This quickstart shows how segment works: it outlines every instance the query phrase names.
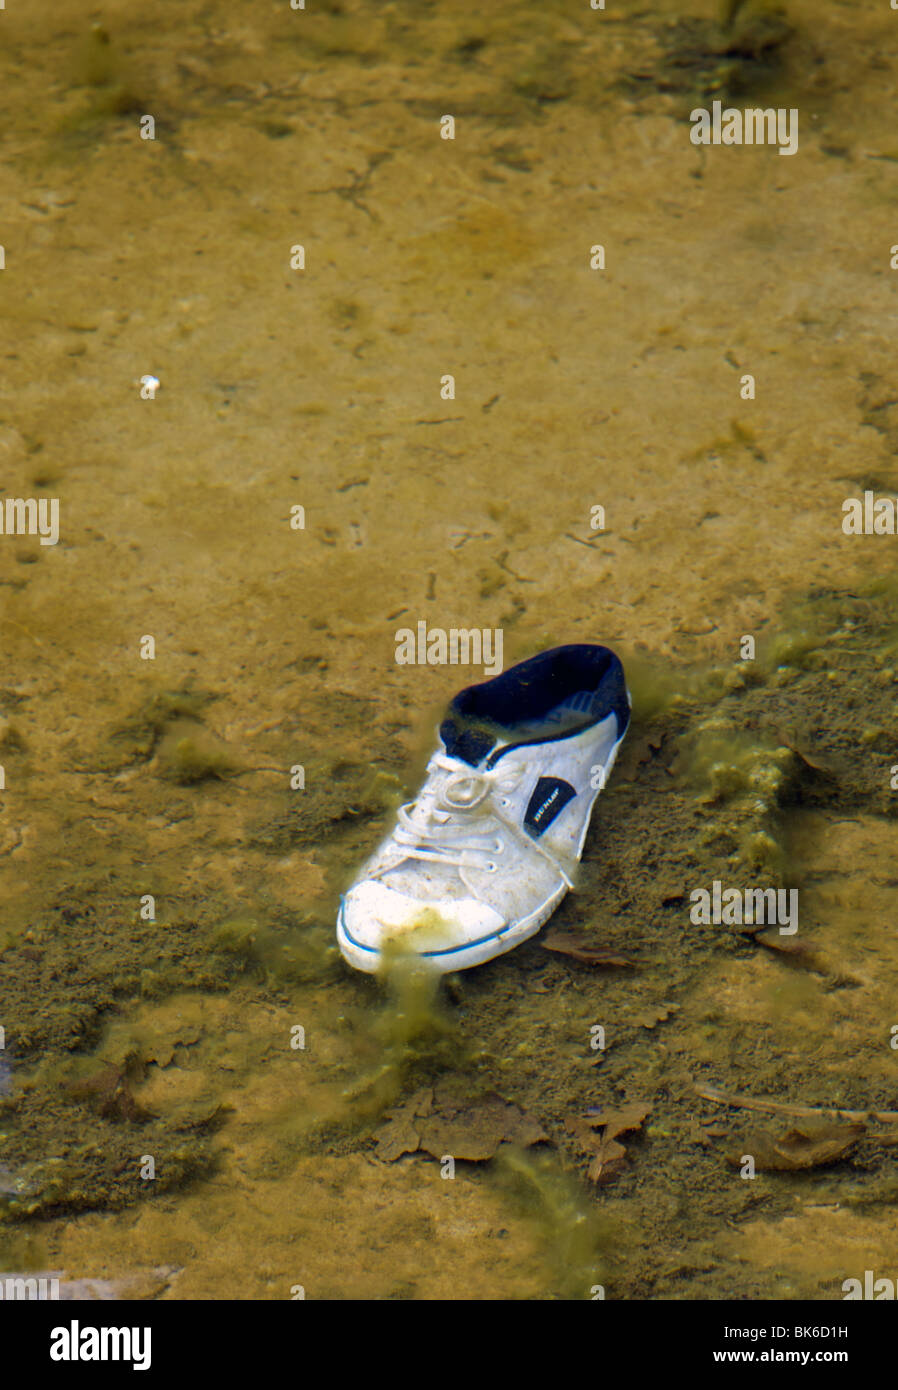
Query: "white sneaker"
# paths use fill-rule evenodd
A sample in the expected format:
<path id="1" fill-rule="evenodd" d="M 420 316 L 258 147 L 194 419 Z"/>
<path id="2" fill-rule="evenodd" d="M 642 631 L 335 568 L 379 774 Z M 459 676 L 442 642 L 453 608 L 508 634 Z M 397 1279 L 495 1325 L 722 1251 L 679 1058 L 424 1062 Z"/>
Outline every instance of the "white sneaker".
<path id="1" fill-rule="evenodd" d="M 441 973 L 469 968 L 509 951 L 539 930 L 572 886 L 595 800 L 611 769 L 630 718 L 630 699 L 619 658 L 607 648 L 593 645 L 569 645 L 549 650 L 455 696 L 439 729 L 440 747 L 428 764 L 426 780 L 416 800 L 399 809 L 397 823 L 342 898 L 337 921 L 337 939 L 344 959 L 360 971 L 377 972 L 386 953 L 414 957 Z"/>

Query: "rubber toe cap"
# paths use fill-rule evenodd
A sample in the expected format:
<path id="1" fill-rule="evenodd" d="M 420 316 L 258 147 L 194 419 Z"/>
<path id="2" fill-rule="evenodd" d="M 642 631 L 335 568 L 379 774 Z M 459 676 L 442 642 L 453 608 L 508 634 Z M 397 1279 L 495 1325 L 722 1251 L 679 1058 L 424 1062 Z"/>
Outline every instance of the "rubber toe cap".
<path id="1" fill-rule="evenodd" d="M 340 915 L 340 944 L 344 954 L 358 969 L 361 959 L 368 958 L 367 969 L 375 969 L 384 954 L 445 955 L 468 948 L 474 943 L 497 934 L 505 925 L 504 919 L 489 905 L 470 897 L 457 900 L 424 901 L 401 893 L 376 880 L 366 880 L 352 887 L 343 900 Z"/>

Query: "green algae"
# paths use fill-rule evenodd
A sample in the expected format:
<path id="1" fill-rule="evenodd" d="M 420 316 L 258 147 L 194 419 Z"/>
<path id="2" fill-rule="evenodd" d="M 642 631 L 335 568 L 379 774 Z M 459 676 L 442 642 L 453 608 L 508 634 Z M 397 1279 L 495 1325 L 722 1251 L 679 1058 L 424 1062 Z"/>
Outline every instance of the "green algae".
<path id="1" fill-rule="evenodd" d="M 156 749 L 156 765 L 159 776 L 183 786 L 193 786 L 208 780 L 221 780 L 242 770 L 242 764 L 222 740 L 203 726 L 179 719 L 171 725 L 162 736 Z"/>
<path id="2" fill-rule="evenodd" d="M 494 1183 L 511 1195 L 522 1218 L 536 1229 L 543 1244 L 551 1281 L 544 1293 L 545 1297 L 596 1300 L 613 1293 L 613 1275 L 617 1262 L 614 1254 L 627 1238 L 627 1226 L 618 1218 L 611 1219 L 596 1205 L 575 1175 L 560 1164 L 555 1154 L 527 1151 L 511 1145 L 503 1145 L 496 1157 Z"/>
<path id="3" fill-rule="evenodd" d="M 218 697 L 212 693 L 183 688 L 179 690 L 157 690 L 142 699 L 136 709 L 124 718 L 118 720 L 110 732 L 109 739 L 112 749 L 104 761 L 110 766 L 125 767 L 137 762 L 149 760 L 166 734 L 172 727 L 184 724 L 200 724 L 204 710 Z"/>

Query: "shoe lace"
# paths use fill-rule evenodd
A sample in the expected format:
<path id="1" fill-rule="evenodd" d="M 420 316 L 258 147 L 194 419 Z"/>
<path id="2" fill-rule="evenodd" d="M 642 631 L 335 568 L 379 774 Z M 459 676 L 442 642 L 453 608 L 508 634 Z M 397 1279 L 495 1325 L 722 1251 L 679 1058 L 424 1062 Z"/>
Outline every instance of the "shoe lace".
<path id="1" fill-rule="evenodd" d="M 495 827 L 501 826 L 515 839 L 546 858 L 572 888 L 571 875 L 552 854 L 530 837 L 511 819 L 502 814 L 504 795 L 515 788 L 523 775 L 523 768 L 505 766 L 477 771 L 462 761 L 437 752 L 428 762 L 426 779 L 415 800 L 400 807 L 387 853 L 399 856 L 449 865 L 479 867 L 493 873 L 498 866 L 487 856 L 503 851 L 505 842 L 495 834 Z M 381 874 L 396 864 L 388 862 L 380 867 Z M 484 843 L 486 834 L 491 834 L 490 842 Z"/>

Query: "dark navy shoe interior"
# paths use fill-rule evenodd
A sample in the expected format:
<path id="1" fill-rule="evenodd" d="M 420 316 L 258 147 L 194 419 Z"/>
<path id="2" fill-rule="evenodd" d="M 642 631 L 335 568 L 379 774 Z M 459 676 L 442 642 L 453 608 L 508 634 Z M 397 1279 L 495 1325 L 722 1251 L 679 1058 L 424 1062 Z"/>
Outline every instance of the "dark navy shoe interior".
<path id="1" fill-rule="evenodd" d="M 464 688 L 452 701 L 439 733 L 448 753 L 477 767 L 498 742 L 512 746 L 566 737 L 594 725 L 614 712 L 620 739 L 629 724 L 630 706 L 622 664 L 614 652 L 599 645 L 573 644 L 549 650 L 514 666 L 491 680 Z M 489 766 L 509 748 L 503 747 L 490 760 Z"/>

